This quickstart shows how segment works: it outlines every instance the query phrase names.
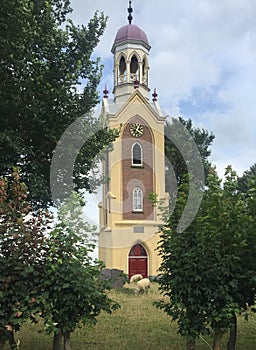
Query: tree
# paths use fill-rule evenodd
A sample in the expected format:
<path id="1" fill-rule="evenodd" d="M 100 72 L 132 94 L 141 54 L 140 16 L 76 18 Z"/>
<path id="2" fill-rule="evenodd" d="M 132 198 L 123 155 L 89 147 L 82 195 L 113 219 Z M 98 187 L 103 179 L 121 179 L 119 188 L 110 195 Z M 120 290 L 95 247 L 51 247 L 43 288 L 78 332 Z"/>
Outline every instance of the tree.
<path id="1" fill-rule="evenodd" d="M 163 261 L 160 268 L 162 276 L 160 280 L 160 289 L 170 300 L 155 303 L 176 320 L 178 320 L 179 332 L 188 339 L 187 349 L 195 349 L 195 339 L 202 334 L 209 333 L 211 327 L 214 331 L 214 339 L 213 350 L 219 350 L 221 337 L 230 327 L 231 331 L 228 346 L 229 350 L 234 349 L 236 334 L 236 314 L 245 310 L 254 303 L 255 293 L 255 222 L 253 218 L 255 214 L 255 189 L 250 183 L 250 203 L 245 201 L 243 195 L 237 191 L 237 176 L 231 167 L 227 167 L 223 187 L 214 169 L 210 170 L 207 181 L 208 185 L 204 192 L 204 196 L 198 213 L 191 225 L 183 232 L 177 231 L 177 227 L 186 202 L 189 190 L 189 179 L 184 180 L 180 187 L 174 212 L 162 229 L 161 238 L 158 249 Z"/>
<path id="2" fill-rule="evenodd" d="M 183 180 L 180 186 L 174 212 L 162 228 L 158 250 L 162 258 L 162 262 L 160 268 L 160 291 L 169 299 L 164 301 L 156 302 L 156 306 L 162 309 L 175 320 L 178 320 L 179 333 L 183 336 L 187 338 L 187 350 L 195 349 L 195 339 L 201 334 L 207 333 L 207 320 L 202 307 L 198 300 L 203 303 L 206 295 L 203 288 L 201 290 L 201 281 L 208 272 L 205 265 L 204 254 L 205 247 L 202 238 L 198 235 L 196 229 L 198 223 L 194 220 L 184 232 L 179 232 L 177 229 L 180 218 L 184 210 L 188 195 L 189 187 L 189 180 L 188 175 L 184 175 Z"/>
<path id="3" fill-rule="evenodd" d="M 9 340 L 11 349 L 18 349 L 14 334 L 29 317 L 33 322 L 40 311 L 41 296 L 40 287 L 43 274 L 43 267 L 45 255 L 47 251 L 47 246 L 45 240 L 45 231 L 50 218 L 47 212 L 43 214 L 34 216 L 27 202 L 27 189 L 24 183 L 20 179 L 19 172 L 15 169 L 9 178 L 0 178 L 0 282 L 0 349 L 2 350 L 6 340 Z"/>
<path id="4" fill-rule="evenodd" d="M 242 195 L 238 192 L 241 200 L 244 204 L 246 209 L 246 218 L 240 210 L 236 213 L 242 224 L 241 231 L 242 249 L 240 249 L 239 254 L 240 259 L 239 264 L 234 264 L 237 282 L 237 289 L 234 290 L 234 297 L 239 307 L 239 311 L 247 311 L 250 307 L 255 312 L 256 310 L 254 306 L 255 305 L 256 283 L 256 258 L 255 260 L 256 252 L 256 225 L 255 221 L 256 209 L 256 176 L 250 176 L 244 184 L 246 189 L 245 194 L 242 190 Z M 235 350 L 235 347 L 237 335 L 237 322 L 236 315 L 232 314 L 232 321 L 230 329 L 230 335 L 227 350 Z M 242 178 L 238 178 L 238 191 L 241 190 L 239 180 Z M 241 221 L 241 216 L 245 219 Z M 249 317 L 246 313 L 244 317 Z"/>
<path id="5" fill-rule="evenodd" d="M 89 226 L 81 217 L 82 211 L 82 200 L 77 193 L 73 193 L 72 195 L 58 211 L 58 222 L 54 230 L 49 233 L 49 252 L 45 269 L 44 287 L 45 309 L 43 313 L 47 330 L 54 333 L 53 350 L 62 350 L 62 336 L 64 339 L 64 350 L 70 350 L 70 335 L 75 329 L 83 324 L 89 325 L 93 325 L 97 322 L 96 318 L 102 310 L 110 313 L 119 306 L 110 299 L 106 293 L 106 285 L 104 281 L 100 280 L 102 266 L 102 262 L 91 259 L 90 254 L 95 247 L 93 239 L 93 232 L 95 228 Z"/>
<path id="6" fill-rule="evenodd" d="M 0 0 L 1 15 L 0 28 L 0 119 L 1 123 L 0 138 L 0 173 L 4 175 L 9 173 L 13 166 L 18 165 L 21 169 L 21 175 L 29 189 L 29 198 L 34 207 L 51 205 L 50 180 L 50 172 L 51 160 L 56 146 L 64 131 L 78 118 L 84 115 L 83 121 L 88 131 L 97 122 L 89 113 L 98 101 L 97 85 L 101 76 L 101 67 L 98 59 L 93 60 L 91 56 L 106 26 L 106 19 L 103 14 L 96 13 L 86 26 L 76 26 L 68 19 L 68 15 L 71 11 L 70 0 L 29 0 L 8 1 Z M 94 157 L 117 136 L 117 133 L 98 126 L 98 132 L 87 140 L 85 147 L 81 151 L 74 167 L 74 181 L 76 189 L 89 189 L 88 172 L 92 165 Z"/>
<path id="7" fill-rule="evenodd" d="M 166 168 L 166 191 L 170 193 L 170 198 L 176 197 L 177 193 L 177 188 L 181 183 L 183 176 L 188 173 L 188 166 L 193 160 L 195 151 L 191 140 L 194 140 L 200 153 L 204 167 L 205 177 L 207 177 L 210 167 L 210 162 L 207 160 L 211 153 L 209 148 L 215 137 L 213 133 L 209 133 L 207 130 L 198 128 L 193 126 L 191 119 L 186 120 L 180 117 L 178 118 L 172 118 L 171 122 L 167 120 L 165 128 L 165 146 Z M 188 137 L 184 137 L 181 135 L 176 135 L 177 131 L 180 134 L 182 131 L 179 125 L 184 126 L 188 132 Z M 178 148 L 173 141 L 174 136 L 181 141 L 181 143 Z M 182 158 L 182 150 L 186 150 L 187 159 Z M 175 182 L 176 179 L 177 185 Z"/>
<path id="8" fill-rule="evenodd" d="M 244 171 L 243 175 L 242 176 L 238 178 L 238 187 L 240 192 L 244 194 L 246 194 L 248 191 L 248 180 L 256 176 L 256 163 L 252 165 L 249 170 Z"/>
<path id="9" fill-rule="evenodd" d="M 211 326 L 215 332 L 214 337 L 214 349 L 220 350 L 220 342 L 223 334 L 230 328 L 230 339 L 228 349 L 235 349 L 231 346 L 231 342 L 232 335 L 236 329 L 236 314 L 241 312 L 247 309 L 248 304 L 241 302 L 242 286 L 241 281 L 245 282 L 244 277 L 249 275 L 247 269 L 242 258 L 247 240 L 247 222 L 249 218 L 247 207 L 242 195 L 237 190 L 238 185 L 236 173 L 231 166 L 227 166 L 225 174 L 225 179 L 223 183 L 223 188 L 221 188 L 218 204 L 219 211 L 216 217 L 218 221 L 213 227 L 219 237 L 219 247 L 215 254 L 217 258 L 220 257 L 221 265 L 222 266 L 219 270 L 219 281 L 218 296 L 214 301 L 214 309 L 210 317 Z M 212 186 L 211 191 L 208 195 L 208 201 L 205 206 L 207 216 L 213 216 L 212 207 L 214 207 L 214 203 L 211 198 L 216 190 Z M 249 287 L 247 281 L 245 286 Z M 213 220 L 209 218 L 210 223 Z"/>

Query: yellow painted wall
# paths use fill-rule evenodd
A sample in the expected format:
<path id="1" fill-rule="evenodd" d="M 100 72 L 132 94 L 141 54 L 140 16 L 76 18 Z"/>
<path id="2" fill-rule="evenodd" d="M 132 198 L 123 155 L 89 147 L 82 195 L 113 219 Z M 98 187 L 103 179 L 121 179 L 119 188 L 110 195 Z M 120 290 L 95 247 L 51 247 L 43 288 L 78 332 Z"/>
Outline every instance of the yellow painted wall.
<path id="1" fill-rule="evenodd" d="M 110 203 L 110 213 L 108 213 L 108 223 L 104 226 L 103 213 L 105 209 L 109 210 L 109 207 L 105 208 L 100 208 L 100 217 L 101 229 L 99 237 L 99 258 L 105 262 L 107 268 L 117 268 L 123 270 L 128 274 L 128 255 L 131 248 L 134 244 L 139 242 L 143 244 L 149 254 L 148 259 L 148 274 L 152 276 L 157 275 L 157 270 L 160 264 L 160 258 L 155 250 L 159 240 L 158 225 L 161 224 L 161 219 L 157 214 L 157 208 L 154 209 L 154 220 L 123 220 L 122 211 L 122 176 L 122 130 L 121 135 L 114 143 L 114 149 L 109 155 L 110 180 L 109 189 L 111 196 L 116 198 L 108 198 L 106 203 Z M 158 199 L 166 198 L 165 188 L 164 157 L 164 125 L 165 119 L 157 113 L 157 105 L 152 107 L 148 101 L 139 90 L 134 90 L 133 94 L 124 102 L 117 106 L 117 113 L 113 114 L 108 113 L 109 108 L 108 101 L 104 100 L 103 113 L 107 116 L 110 128 L 119 128 L 121 123 L 124 129 L 127 122 L 136 115 L 144 119 L 151 129 L 154 143 L 153 152 L 153 167 L 155 171 L 154 182 L 154 192 L 158 194 Z M 133 226 L 144 226 L 144 233 L 134 233 Z"/>

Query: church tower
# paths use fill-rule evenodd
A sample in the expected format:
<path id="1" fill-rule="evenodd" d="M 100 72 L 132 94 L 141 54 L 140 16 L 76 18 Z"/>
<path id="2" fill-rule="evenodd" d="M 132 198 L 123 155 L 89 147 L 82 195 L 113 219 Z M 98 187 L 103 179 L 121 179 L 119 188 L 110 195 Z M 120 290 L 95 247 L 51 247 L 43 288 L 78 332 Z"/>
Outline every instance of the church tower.
<path id="1" fill-rule="evenodd" d="M 121 128 L 120 135 L 114 143 L 112 150 L 103 164 L 103 173 L 109 180 L 104 184 L 102 202 L 99 206 L 100 212 L 99 259 L 105 262 L 106 267 L 121 269 L 130 276 L 139 272 L 145 277 L 156 276 L 161 262 L 156 250 L 159 239 L 158 228 L 161 223 L 161 216 L 155 199 L 167 202 L 167 196 L 165 192 L 164 126 L 165 118 L 162 114 L 157 99 L 157 95 L 154 90 L 152 103 L 149 99 L 148 75 L 149 71 L 149 56 L 150 46 L 145 32 L 133 23 L 131 1 L 129 1 L 128 18 L 129 23 L 118 30 L 111 50 L 114 56 L 114 67 L 113 71 L 114 79 L 113 100 L 109 99 L 107 89 L 105 89 L 102 104 L 102 114 L 109 128 Z"/>

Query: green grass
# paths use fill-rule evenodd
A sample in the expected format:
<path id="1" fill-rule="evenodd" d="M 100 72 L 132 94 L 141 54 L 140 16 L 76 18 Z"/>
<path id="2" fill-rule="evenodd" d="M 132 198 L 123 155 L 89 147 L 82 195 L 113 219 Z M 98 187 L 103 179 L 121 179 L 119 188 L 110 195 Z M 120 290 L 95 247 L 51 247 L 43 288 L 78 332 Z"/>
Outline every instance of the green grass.
<path id="1" fill-rule="evenodd" d="M 131 285 L 126 285 L 124 289 L 120 290 L 113 290 L 109 293 L 113 299 L 121 304 L 121 308 L 110 315 L 103 313 L 99 316 L 97 325 L 91 329 L 82 328 L 77 330 L 71 337 L 71 342 L 72 350 L 128 350 L 132 349 L 177 350 L 185 349 L 185 342 L 177 333 L 177 326 L 164 312 L 155 308 L 152 304 L 152 302 L 161 298 L 157 286 L 154 282 L 148 295 L 134 295 L 133 290 Z M 22 329 L 16 336 L 20 341 L 20 350 L 51 350 L 52 337 L 38 332 L 43 327 L 39 325 L 32 325 L 28 323 Z M 238 337 L 236 350 L 256 350 L 256 315 L 251 315 L 249 321 L 245 321 L 241 316 L 238 321 Z M 197 340 L 197 350 L 208 350 L 210 349 L 206 342 L 212 344 L 211 338 L 206 338 Z M 227 348 L 226 347 L 227 336 L 223 338 L 223 349 Z"/>

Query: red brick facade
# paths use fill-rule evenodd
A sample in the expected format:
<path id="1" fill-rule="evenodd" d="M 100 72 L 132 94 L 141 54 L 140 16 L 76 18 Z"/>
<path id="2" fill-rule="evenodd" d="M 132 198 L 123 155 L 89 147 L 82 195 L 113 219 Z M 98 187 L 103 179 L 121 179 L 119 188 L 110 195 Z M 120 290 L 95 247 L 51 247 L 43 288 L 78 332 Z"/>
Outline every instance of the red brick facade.
<path id="1" fill-rule="evenodd" d="M 150 129 L 146 122 L 140 116 L 134 116 L 125 126 L 122 136 L 122 170 L 123 192 L 123 220 L 154 220 L 154 215 L 153 206 L 148 197 L 149 193 L 154 191 L 154 176 L 153 145 L 154 143 L 152 134 Z M 138 186 L 143 192 L 143 209 L 141 212 L 133 211 L 133 190 Z M 135 142 L 138 142 L 142 148 L 142 166 L 132 166 L 132 147 Z M 140 123 L 143 127 L 143 135 L 140 137 L 133 137 L 130 133 L 130 126 L 134 123 Z"/>

